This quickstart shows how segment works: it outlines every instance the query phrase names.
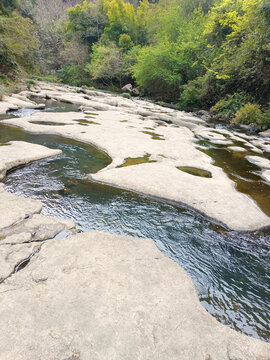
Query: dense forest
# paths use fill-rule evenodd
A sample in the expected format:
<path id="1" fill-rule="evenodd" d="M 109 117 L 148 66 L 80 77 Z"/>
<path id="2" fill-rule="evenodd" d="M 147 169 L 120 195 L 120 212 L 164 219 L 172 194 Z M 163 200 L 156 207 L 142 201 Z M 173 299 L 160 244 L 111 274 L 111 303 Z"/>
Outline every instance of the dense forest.
<path id="1" fill-rule="evenodd" d="M 0 0 L 0 93 L 23 77 L 42 78 L 79 86 L 119 88 L 130 82 L 138 95 L 145 95 L 161 102 L 173 102 L 180 109 L 190 111 L 201 109 L 211 109 L 211 113 L 218 120 L 245 123 L 256 122 L 260 129 L 270 127 L 270 0 L 138 0 L 126 2 L 122 0 L 95 0 L 91 1 L 61 0 Z"/>

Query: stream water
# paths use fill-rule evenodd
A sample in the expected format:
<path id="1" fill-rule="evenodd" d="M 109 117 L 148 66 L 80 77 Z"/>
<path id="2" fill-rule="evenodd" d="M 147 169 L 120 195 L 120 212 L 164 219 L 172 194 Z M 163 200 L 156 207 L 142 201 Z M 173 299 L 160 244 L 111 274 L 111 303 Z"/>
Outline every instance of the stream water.
<path id="1" fill-rule="evenodd" d="M 193 279 L 203 306 L 221 322 L 243 333 L 268 341 L 270 337 L 269 321 L 270 301 L 269 291 L 270 279 L 269 272 L 270 230 L 250 233 L 228 232 L 221 228 L 212 224 L 194 212 L 174 205 L 108 186 L 92 183 L 85 179 L 85 174 L 96 172 L 111 162 L 108 157 L 91 146 L 68 139 L 47 135 L 31 135 L 19 129 L 0 125 L 0 144 L 12 140 L 18 140 L 31 142 L 62 150 L 63 154 L 53 158 L 40 161 L 10 172 L 5 180 L 6 190 L 23 196 L 41 199 L 44 205 L 42 213 L 73 220 L 81 231 L 99 230 L 126 235 L 153 239 L 163 252 L 182 266 Z M 74 107 L 55 103 L 48 103 L 45 111 L 75 111 Z M 9 116 L 24 116 L 29 114 L 30 110 L 23 110 Z"/>

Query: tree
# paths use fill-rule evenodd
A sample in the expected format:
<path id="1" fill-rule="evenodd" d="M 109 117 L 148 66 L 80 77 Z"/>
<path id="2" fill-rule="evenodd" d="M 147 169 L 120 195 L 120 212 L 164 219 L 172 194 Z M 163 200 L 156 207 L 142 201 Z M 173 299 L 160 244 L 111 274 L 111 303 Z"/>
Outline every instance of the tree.
<path id="1" fill-rule="evenodd" d="M 83 3 L 70 8 L 67 11 L 68 17 L 68 21 L 66 27 L 67 31 L 72 35 L 72 34 L 76 33 L 80 34 L 82 41 L 87 44 L 91 47 L 94 43 L 98 41 L 103 33 L 104 29 L 107 24 L 107 18 L 105 14 L 102 9 L 102 0 L 97 0 L 92 2 L 83 1 Z"/>
<path id="2" fill-rule="evenodd" d="M 112 42 L 109 46 L 101 45 L 100 46 L 94 45 L 93 47 L 93 51 L 91 55 L 91 62 L 86 67 L 86 69 L 89 73 L 92 79 L 101 81 L 108 85 L 113 85 L 113 82 L 116 81 L 121 85 L 122 81 L 122 75 L 121 63 L 123 59 L 121 50 Z"/>
<path id="3" fill-rule="evenodd" d="M 205 21 L 205 17 L 201 11 L 197 11 L 193 15 L 186 19 L 183 17 L 176 30 L 168 31 L 167 22 L 163 22 L 165 29 L 161 27 L 158 38 L 157 44 L 142 48 L 138 56 L 137 62 L 134 67 L 134 76 L 138 84 L 146 89 L 149 94 L 167 101 L 176 101 L 179 95 L 180 87 L 204 72 L 202 64 L 203 54 L 206 48 L 206 44 L 202 34 Z M 169 19 L 176 18 L 171 7 L 167 13 Z M 172 9 L 178 14 L 181 12 L 177 6 Z M 166 17 L 166 13 L 161 16 Z"/>
<path id="4" fill-rule="evenodd" d="M 0 16 L 0 72 L 9 76 L 13 76 L 19 73 L 20 70 L 25 69 L 30 69 L 33 64 L 35 51 L 39 45 L 39 41 L 32 21 L 17 15 L 8 17 Z"/>
<path id="5" fill-rule="evenodd" d="M 205 32 L 212 47 L 220 47 L 209 68 L 217 77 L 226 80 L 231 90 L 241 90 L 250 93 L 260 102 L 265 102 L 269 101 L 270 97 L 269 91 L 270 87 L 270 50 L 269 45 L 270 39 L 269 12 L 270 4 L 269 0 L 237 0 L 233 3 L 228 0 L 223 0 L 221 4 L 213 8 L 210 15 L 210 20 Z"/>

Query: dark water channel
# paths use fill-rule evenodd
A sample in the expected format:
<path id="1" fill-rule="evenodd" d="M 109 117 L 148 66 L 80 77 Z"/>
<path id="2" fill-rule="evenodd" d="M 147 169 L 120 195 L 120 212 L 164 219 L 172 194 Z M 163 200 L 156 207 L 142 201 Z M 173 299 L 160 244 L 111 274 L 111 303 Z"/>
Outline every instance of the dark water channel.
<path id="1" fill-rule="evenodd" d="M 163 252 L 185 268 L 194 281 L 201 301 L 204 307 L 221 322 L 246 334 L 269 341 L 270 337 L 269 321 L 270 297 L 269 255 L 270 251 L 270 230 L 250 233 L 227 232 L 221 228 L 213 225 L 195 213 L 180 207 L 111 187 L 92 183 L 85 179 L 85 174 L 95 172 L 107 165 L 111 161 L 105 155 L 88 145 L 56 136 L 28 134 L 19 129 L 0 125 L 0 144 L 12 140 L 21 140 L 41 144 L 53 148 L 61 149 L 63 154 L 54 158 L 39 161 L 9 173 L 5 181 L 6 190 L 20 195 L 40 199 L 44 205 L 43 213 L 73 220 L 81 231 L 99 230 L 132 236 L 152 238 Z"/>

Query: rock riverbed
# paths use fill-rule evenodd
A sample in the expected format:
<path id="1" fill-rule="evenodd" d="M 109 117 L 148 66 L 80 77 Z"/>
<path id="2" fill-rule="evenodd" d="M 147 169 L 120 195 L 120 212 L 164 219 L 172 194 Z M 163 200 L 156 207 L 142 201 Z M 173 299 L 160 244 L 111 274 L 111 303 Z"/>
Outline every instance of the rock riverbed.
<path id="1" fill-rule="evenodd" d="M 127 359 L 248 359 L 264 360 L 269 359 L 270 345 L 238 333 L 217 322 L 201 305 L 191 279 L 182 268 L 169 259 L 158 250 L 152 240 L 131 238 L 97 232 L 77 234 L 72 222 L 41 215 L 42 205 L 40 201 L 23 198 L 7 193 L 0 185 L 0 254 L 2 261 L 0 292 L 1 335 L 0 340 L 0 359 L 46 359 L 50 360 Z M 165 109 L 150 103 L 127 100 L 100 92 L 88 91 L 84 94 L 75 89 L 40 83 L 32 92 L 24 92 L 20 96 L 36 95 L 41 97 L 74 102 L 81 106 L 87 106 L 86 113 L 59 114 L 37 113 L 27 118 L 6 120 L 9 125 L 17 126 L 34 133 L 52 133 L 92 143 L 109 154 L 113 161 L 108 167 L 89 177 L 108 183 L 168 199 L 180 201 L 194 208 L 234 229 L 248 230 L 270 225 L 269 219 L 248 196 L 238 193 L 232 182 L 221 169 L 214 167 L 210 158 L 196 149 L 196 136 L 212 137 L 229 145 L 231 140 L 224 136 L 221 131 L 219 135 L 206 129 L 200 120 L 187 114 Z M 0 164 L 2 179 L 9 169 L 36 160 L 56 155 L 60 152 L 42 146 L 19 142 L 0 147 Z M 182 166 L 188 166 L 210 171 L 212 178 L 203 178 L 194 176 L 176 169 Z M 134 166 L 122 166 L 130 159 L 144 158 L 147 153 L 150 161 Z M 257 138 L 245 140 L 260 153 L 263 143 L 259 144 Z M 32 121 L 62 123 L 69 125 L 36 125 Z M 237 216 L 237 211 L 229 214 L 229 206 L 234 205 L 242 216 Z M 222 211 L 222 201 L 214 203 L 219 196 L 223 202 L 230 204 Z M 243 210 L 249 222 L 248 227 L 243 223 Z M 230 137 L 239 136 L 231 132 Z M 28 265 L 19 271 L 29 261 Z"/>
<path id="2" fill-rule="evenodd" d="M 270 143 L 256 137 L 240 136 L 236 133 L 224 129 L 214 130 L 207 127 L 204 121 L 187 113 L 163 107 L 146 101 L 125 99 L 120 96 L 92 90 L 85 90 L 40 83 L 30 91 L 24 91 L 19 95 L 26 98 L 36 96 L 42 100 L 51 99 L 76 104 L 81 107 L 82 112 L 56 113 L 36 112 L 29 116 L 18 119 L 9 119 L 2 122 L 6 124 L 19 127 L 34 134 L 53 134 L 63 136 L 90 143 L 107 153 L 112 159 L 112 163 L 107 167 L 96 174 L 89 174 L 90 179 L 154 196 L 183 203 L 233 230 L 243 231 L 259 229 L 270 225 L 270 219 L 250 197 L 237 191 L 234 183 L 221 168 L 214 165 L 212 158 L 200 151 L 200 146 L 196 143 L 201 139 L 209 140 L 214 144 L 231 146 L 234 141 L 239 141 L 257 154 L 262 154 L 264 150 L 270 152 Z M 210 173 L 211 177 L 206 178 L 195 176 L 179 170 L 178 167 L 191 167 L 201 169 Z M 140 160 L 140 164 L 136 166 L 122 166 L 134 162 Z M 268 176 L 264 174 L 264 180 Z"/>

